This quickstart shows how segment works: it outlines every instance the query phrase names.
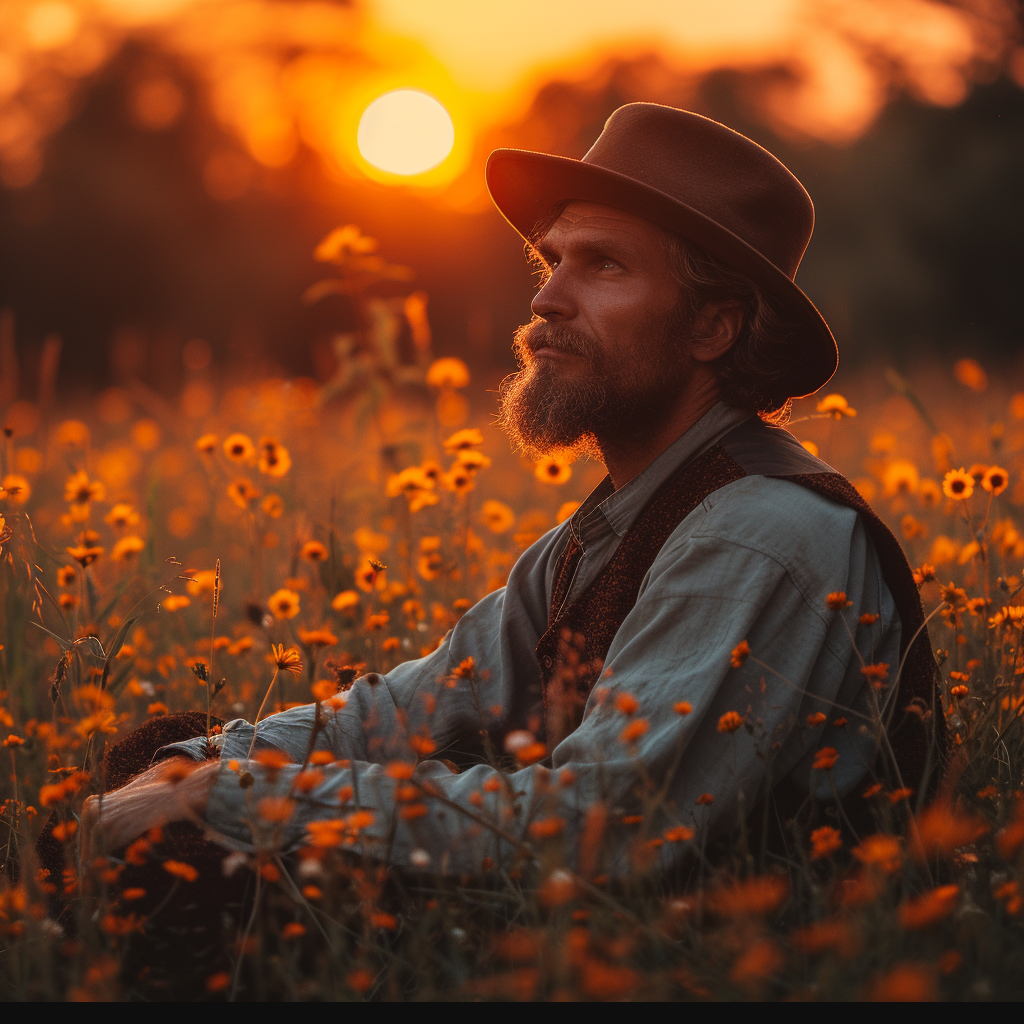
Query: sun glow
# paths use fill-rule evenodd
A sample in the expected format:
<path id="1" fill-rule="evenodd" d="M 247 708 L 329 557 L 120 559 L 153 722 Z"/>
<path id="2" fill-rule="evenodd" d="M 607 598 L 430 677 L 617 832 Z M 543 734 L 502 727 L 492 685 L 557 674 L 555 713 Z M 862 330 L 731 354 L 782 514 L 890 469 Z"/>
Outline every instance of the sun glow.
<path id="1" fill-rule="evenodd" d="M 360 119 L 357 136 L 359 152 L 367 162 L 379 169 L 396 175 L 411 176 L 425 172 L 441 164 L 451 152 L 455 141 L 454 125 L 445 107 L 431 96 L 418 90 L 400 89 L 382 95 L 368 106 Z"/>

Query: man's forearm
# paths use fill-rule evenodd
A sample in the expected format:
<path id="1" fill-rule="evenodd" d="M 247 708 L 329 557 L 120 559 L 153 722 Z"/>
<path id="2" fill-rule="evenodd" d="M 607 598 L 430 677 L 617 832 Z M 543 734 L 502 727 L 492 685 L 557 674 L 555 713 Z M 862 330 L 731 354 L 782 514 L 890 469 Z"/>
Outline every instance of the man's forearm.
<path id="1" fill-rule="evenodd" d="M 111 793 L 90 797 L 83 807 L 83 856 L 114 850 L 124 846 L 150 829 L 177 820 L 190 820 L 204 817 L 210 792 L 216 780 L 219 763 L 215 761 L 199 765 L 177 756 L 161 762 L 140 775 L 127 785 Z"/>

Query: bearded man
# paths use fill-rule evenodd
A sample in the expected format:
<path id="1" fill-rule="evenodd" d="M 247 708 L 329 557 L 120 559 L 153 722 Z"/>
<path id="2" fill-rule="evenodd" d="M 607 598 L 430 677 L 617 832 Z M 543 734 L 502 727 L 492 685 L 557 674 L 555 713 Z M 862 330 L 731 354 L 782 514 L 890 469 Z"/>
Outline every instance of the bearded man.
<path id="1" fill-rule="evenodd" d="M 206 735 L 161 749 L 166 761 L 88 808 L 91 841 L 112 849 L 160 822 L 190 817 L 241 848 L 297 849 L 322 818 L 340 822 L 358 807 L 361 848 L 409 870 L 473 875 L 523 860 L 540 842 L 562 841 L 569 863 L 590 874 L 624 875 L 644 856 L 669 869 L 684 853 L 688 836 L 701 844 L 740 825 L 756 805 L 786 843 L 800 808 L 827 805 L 837 830 L 867 811 L 860 793 L 872 777 L 892 788 L 921 786 L 930 767 L 934 722 L 934 670 L 914 581 L 897 542 L 848 483 L 771 421 L 829 380 L 838 362 L 829 327 L 793 281 L 814 223 L 812 203 L 797 179 L 767 151 L 719 123 L 686 111 L 641 102 L 617 110 L 583 161 L 505 149 L 491 154 L 486 177 L 496 205 L 529 244 L 544 279 L 532 304 L 534 318 L 514 338 L 521 369 L 501 389 L 500 420 L 515 446 L 533 455 L 568 451 L 602 460 L 609 474 L 572 517 L 522 554 L 504 586 L 470 609 L 434 654 L 355 681 L 343 707 L 297 707 L 260 723 L 228 722 L 217 758 L 183 777 L 181 758 L 207 759 Z M 295 804 L 286 821 L 279 812 L 283 795 Z"/>

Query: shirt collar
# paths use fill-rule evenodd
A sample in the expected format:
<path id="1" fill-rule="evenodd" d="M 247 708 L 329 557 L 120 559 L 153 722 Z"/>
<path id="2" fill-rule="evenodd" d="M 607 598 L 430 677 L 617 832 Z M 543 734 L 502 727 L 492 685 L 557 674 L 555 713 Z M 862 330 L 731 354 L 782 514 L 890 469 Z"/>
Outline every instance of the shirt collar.
<path id="1" fill-rule="evenodd" d="M 677 439 L 644 470 L 616 491 L 607 475 L 572 517 L 573 536 L 579 538 L 581 524 L 598 509 L 613 531 L 620 537 L 624 535 L 653 495 L 677 468 L 714 444 L 734 428 L 754 415 L 750 410 L 731 408 L 720 401 Z"/>

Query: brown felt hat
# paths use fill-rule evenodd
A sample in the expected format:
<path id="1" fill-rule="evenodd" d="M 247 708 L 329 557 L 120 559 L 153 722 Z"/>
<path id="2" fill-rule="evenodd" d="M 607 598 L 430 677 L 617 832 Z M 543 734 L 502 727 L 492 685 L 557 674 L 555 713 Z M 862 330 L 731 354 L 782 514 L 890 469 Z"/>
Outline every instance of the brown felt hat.
<path id="1" fill-rule="evenodd" d="M 776 157 L 750 139 L 717 122 L 695 113 L 653 103 L 630 103 L 613 112 L 597 140 L 582 160 L 521 150 L 499 149 L 491 154 L 486 167 L 486 182 L 497 208 L 524 238 L 562 201 L 591 201 L 632 213 L 695 242 L 731 268 L 743 274 L 770 295 L 783 318 L 799 327 L 792 340 L 803 352 L 786 381 L 791 397 L 803 397 L 819 389 L 833 376 L 838 364 L 838 349 L 828 325 L 794 279 L 812 232 L 814 217 L 812 200 L 798 180 Z"/>

